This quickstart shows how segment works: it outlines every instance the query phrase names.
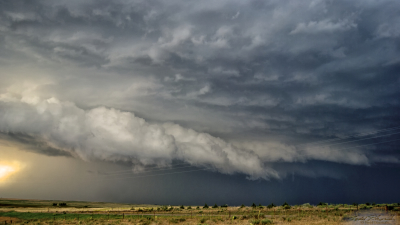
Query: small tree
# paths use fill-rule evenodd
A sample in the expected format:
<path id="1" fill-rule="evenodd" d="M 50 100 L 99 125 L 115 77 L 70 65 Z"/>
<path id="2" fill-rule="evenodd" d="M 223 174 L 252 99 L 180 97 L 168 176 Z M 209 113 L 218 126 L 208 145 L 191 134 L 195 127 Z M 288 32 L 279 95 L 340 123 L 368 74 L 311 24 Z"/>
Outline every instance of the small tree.
<path id="1" fill-rule="evenodd" d="M 184 209 L 184 206 L 182 205 L 181 204 L 180 209 Z"/>
<path id="2" fill-rule="evenodd" d="M 209 208 L 209 207 L 206 203 L 203 208 Z"/>
<path id="3" fill-rule="evenodd" d="M 243 203 L 240 208 L 244 208 L 245 206 Z"/>
<path id="4" fill-rule="evenodd" d="M 218 208 L 218 205 L 216 204 L 211 208 Z"/>
<path id="5" fill-rule="evenodd" d="M 252 208 L 256 208 L 256 206 L 254 202 L 252 205 Z"/>
<path id="6" fill-rule="evenodd" d="M 272 203 L 267 206 L 268 208 L 272 208 L 276 206 Z"/>
<path id="7" fill-rule="evenodd" d="M 286 206 L 289 205 L 286 201 L 282 206 Z"/>
<path id="8" fill-rule="evenodd" d="M 191 206 L 188 206 L 187 210 L 188 209 L 192 209 Z"/>
<path id="9" fill-rule="evenodd" d="M 224 205 L 223 205 L 220 207 L 226 208 L 229 206 L 226 204 Z"/>

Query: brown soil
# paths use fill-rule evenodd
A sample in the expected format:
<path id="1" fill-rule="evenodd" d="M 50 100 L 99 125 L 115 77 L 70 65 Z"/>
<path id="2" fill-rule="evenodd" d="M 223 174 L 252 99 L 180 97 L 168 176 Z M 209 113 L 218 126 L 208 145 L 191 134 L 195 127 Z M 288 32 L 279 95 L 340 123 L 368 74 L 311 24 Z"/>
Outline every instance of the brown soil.
<path id="1" fill-rule="evenodd" d="M 13 224 L 15 222 L 21 221 L 17 218 L 9 217 L 0 217 L 0 223 L 5 223 L 3 222 L 11 223 L 12 220 Z"/>

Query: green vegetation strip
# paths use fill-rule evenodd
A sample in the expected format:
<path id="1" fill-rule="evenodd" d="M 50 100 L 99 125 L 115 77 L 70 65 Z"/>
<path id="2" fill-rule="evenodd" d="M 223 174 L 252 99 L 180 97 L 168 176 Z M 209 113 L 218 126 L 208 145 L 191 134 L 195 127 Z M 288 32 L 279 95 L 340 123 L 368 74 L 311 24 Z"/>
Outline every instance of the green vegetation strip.
<path id="1" fill-rule="evenodd" d="M 55 220 L 65 219 L 69 220 L 74 219 L 85 220 L 96 219 L 108 219 L 112 220 L 119 219 L 123 219 L 123 216 L 120 214 L 85 214 L 61 214 L 43 213 L 39 213 L 19 212 L 12 211 L 8 212 L 0 212 L 0 216 L 3 217 L 11 217 L 20 219 L 25 220 L 51 219 L 57 219 Z M 144 215 L 125 215 L 124 218 L 127 219 L 137 219 L 141 218 L 152 219 L 153 217 L 154 216 Z"/>

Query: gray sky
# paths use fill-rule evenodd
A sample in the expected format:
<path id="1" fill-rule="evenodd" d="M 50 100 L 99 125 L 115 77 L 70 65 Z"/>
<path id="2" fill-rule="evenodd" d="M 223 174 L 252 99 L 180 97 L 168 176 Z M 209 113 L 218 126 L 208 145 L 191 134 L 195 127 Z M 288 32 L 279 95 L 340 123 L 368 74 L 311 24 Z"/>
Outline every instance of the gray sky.
<path id="1" fill-rule="evenodd" d="M 171 204 L 204 204 L 203 200 L 234 204 L 257 201 L 265 203 L 286 201 L 296 203 L 311 201 L 325 201 L 389 201 L 400 197 L 395 190 L 383 193 L 367 188 L 363 193 L 357 189 L 371 181 L 391 186 L 398 184 L 400 156 L 398 147 L 400 136 L 400 75 L 400 1 L 322 1 L 89 1 L 70 1 L 1 1 L 0 9 L 0 164 L 21 168 L 0 183 L 0 191 L 9 197 L 79 199 Z M 19 186 L 19 182 L 33 182 L 36 188 L 29 190 Z M 316 192 L 312 188 L 335 190 L 331 195 L 322 191 Z M 141 195 L 130 191 L 155 190 Z M 60 191 L 60 179 L 67 183 Z M 82 185 L 89 187 L 91 191 L 80 189 Z"/>

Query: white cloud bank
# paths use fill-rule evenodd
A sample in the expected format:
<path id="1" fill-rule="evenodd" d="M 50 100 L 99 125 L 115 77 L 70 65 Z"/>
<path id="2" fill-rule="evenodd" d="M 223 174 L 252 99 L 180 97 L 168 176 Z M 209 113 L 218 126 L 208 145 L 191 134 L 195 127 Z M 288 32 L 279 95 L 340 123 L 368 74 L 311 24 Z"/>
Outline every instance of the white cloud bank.
<path id="1" fill-rule="evenodd" d="M 225 174 L 242 173 L 247 175 L 251 179 L 260 179 L 278 178 L 277 172 L 270 168 L 265 167 L 259 157 L 250 151 L 241 150 L 219 138 L 192 130 L 173 123 L 151 124 L 129 112 L 124 112 L 111 108 L 99 107 L 89 110 L 81 109 L 71 102 L 61 102 L 53 97 L 45 100 L 36 97 L 28 96 L 16 97 L 9 94 L 1 94 L 0 99 L 0 132 L 23 133 L 46 142 L 51 147 L 69 152 L 78 157 L 88 161 L 95 160 L 118 161 L 131 161 L 137 171 L 147 165 L 156 165 L 163 166 L 171 164 L 172 160 L 181 160 L 195 166 L 210 168 Z"/>

